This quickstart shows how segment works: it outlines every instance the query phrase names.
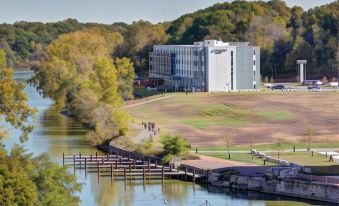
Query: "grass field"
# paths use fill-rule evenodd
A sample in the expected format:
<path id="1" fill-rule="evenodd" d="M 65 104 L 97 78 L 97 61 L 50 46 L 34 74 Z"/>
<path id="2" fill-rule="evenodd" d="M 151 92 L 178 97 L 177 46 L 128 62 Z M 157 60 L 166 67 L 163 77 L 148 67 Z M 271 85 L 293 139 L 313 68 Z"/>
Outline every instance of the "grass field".
<path id="1" fill-rule="evenodd" d="M 283 150 L 293 150 L 294 146 L 296 150 L 299 149 L 307 149 L 308 145 L 308 143 L 285 143 L 280 145 L 280 149 Z M 339 142 L 333 142 L 329 143 L 313 143 L 311 144 L 311 148 L 339 148 Z M 266 151 L 275 150 L 276 145 L 274 144 L 258 144 L 253 146 L 253 149 L 255 149 L 259 151 Z M 198 151 L 226 151 L 226 146 L 215 146 L 213 147 L 198 147 Z M 247 150 L 250 151 L 252 146 L 248 145 L 237 145 L 235 146 L 230 146 L 230 150 L 233 151 L 238 151 L 242 150 L 243 151 Z M 195 151 L 195 148 L 192 149 Z"/>
<path id="2" fill-rule="evenodd" d="M 300 147 L 305 147 L 308 138 L 304 134 L 308 128 L 312 128 L 314 134 L 312 137 L 313 147 L 338 147 L 339 137 L 339 103 L 339 93 L 333 92 L 321 92 L 317 93 L 297 92 L 282 93 L 278 92 L 242 92 L 238 93 L 196 93 L 186 95 L 182 93 L 166 94 L 172 96 L 168 98 L 125 108 L 134 118 L 140 121 L 147 121 L 155 122 L 161 129 L 161 134 L 180 134 L 188 139 L 193 147 L 218 147 L 225 145 L 224 136 L 230 136 L 231 141 L 231 145 L 241 145 L 241 147 L 247 147 L 244 145 L 255 144 L 258 148 L 270 147 L 279 139 L 284 139 L 288 148 L 292 149 L 293 145 Z"/>
<path id="3" fill-rule="evenodd" d="M 312 174 L 317 175 L 339 175 L 339 164 L 335 162 L 330 162 L 329 159 L 324 156 L 322 156 L 315 152 L 313 158 L 310 152 L 284 152 L 280 154 L 280 159 L 286 160 L 292 162 L 300 164 L 307 167 L 311 168 Z M 247 153 L 232 153 L 231 156 L 231 160 L 255 164 L 259 165 L 263 165 L 263 160 L 259 158 L 255 157 L 252 159 L 251 155 Z M 228 159 L 228 154 L 224 153 L 207 153 L 203 155 L 224 159 Z M 266 153 L 274 158 L 278 158 L 277 152 Z M 274 165 L 274 164 L 266 162 L 266 165 Z"/>
<path id="4" fill-rule="evenodd" d="M 288 161 L 297 163 L 311 168 L 313 174 L 320 175 L 339 175 L 339 164 L 335 162 L 330 162 L 329 159 L 324 156 L 319 155 L 318 153 L 314 152 L 314 156 L 312 156 L 310 152 L 285 152 L 280 154 L 280 159 L 283 159 Z M 266 153 L 269 155 L 273 157 L 277 158 L 277 154 L 276 152 L 274 153 Z"/>

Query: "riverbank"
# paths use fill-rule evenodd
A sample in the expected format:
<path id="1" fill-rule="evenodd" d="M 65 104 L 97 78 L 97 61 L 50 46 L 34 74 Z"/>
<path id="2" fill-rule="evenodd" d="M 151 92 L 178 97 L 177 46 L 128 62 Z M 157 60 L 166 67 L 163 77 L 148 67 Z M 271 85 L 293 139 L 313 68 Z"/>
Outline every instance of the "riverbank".
<path id="1" fill-rule="evenodd" d="M 339 204 L 339 181 L 334 181 L 334 177 L 333 179 L 334 183 L 328 183 L 320 181 L 313 181 L 309 177 L 298 174 L 293 168 L 283 167 L 273 167 L 265 173 L 247 174 L 240 173 L 234 174 L 239 171 L 229 168 L 210 172 L 208 182 L 215 186 L 245 190 L 257 191 L 265 193 L 282 195 L 286 196 L 326 202 Z"/>

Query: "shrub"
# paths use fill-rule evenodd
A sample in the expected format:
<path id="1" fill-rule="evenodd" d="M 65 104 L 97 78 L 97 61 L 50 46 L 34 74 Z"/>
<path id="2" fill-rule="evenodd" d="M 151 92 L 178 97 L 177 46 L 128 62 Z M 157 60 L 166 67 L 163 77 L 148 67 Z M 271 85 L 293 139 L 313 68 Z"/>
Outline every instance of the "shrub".
<path id="1" fill-rule="evenodd" d="M 161 138 L 161 142 L 163 145 L 164 153 L 163 151 L 164 155 L 163 161 L 168 162 L 175 156 L 188 154 L 187 153 L 189 152 L 190 148 L 190 146 L 187 140 L 179 135 L 174 136 L 166 135 Z"/>

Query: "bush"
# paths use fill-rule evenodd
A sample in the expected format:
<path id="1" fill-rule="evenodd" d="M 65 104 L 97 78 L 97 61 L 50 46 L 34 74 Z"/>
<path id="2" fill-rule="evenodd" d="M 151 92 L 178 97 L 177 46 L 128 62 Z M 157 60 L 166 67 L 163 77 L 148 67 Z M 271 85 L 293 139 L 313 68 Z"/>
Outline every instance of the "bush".
<path id="1" fill-rule="evenodd" d="M 175 156 L 183 155 L 187 154 L 190 150 L 191 147 L 190 146 L 187 140 L 179 135 L 174 136 L 166 135 L 161 138 L 161 142 L 163 145 L 164 153 L 163 151 L 164 156 L 163 160 L 166 162 L 168 162 Z"/>
<path id="2" fill-rule="evenodd" d="M 329 81 L 328 80 L 326 76 L 324 76 L 321 81 L 322 81 L 323 85 L 327 85 Z"/>

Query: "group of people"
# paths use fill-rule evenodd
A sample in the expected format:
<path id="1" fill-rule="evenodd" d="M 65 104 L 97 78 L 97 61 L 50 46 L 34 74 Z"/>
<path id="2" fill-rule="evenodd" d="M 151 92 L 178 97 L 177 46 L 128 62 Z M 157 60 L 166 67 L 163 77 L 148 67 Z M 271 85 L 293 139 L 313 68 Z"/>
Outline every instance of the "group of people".
<path id="1" fill-rule="evenodd" d="M 149 130 L 147 131 L 154 133 L 155 136 L 157 132 L 160 132 L 160 128 L 159 127 L 156 131 L 156 127 L 154 122 L 147 122 L 149 123 L 145 122 L 142 122 L 142 124 L 145 130 Z"/>

